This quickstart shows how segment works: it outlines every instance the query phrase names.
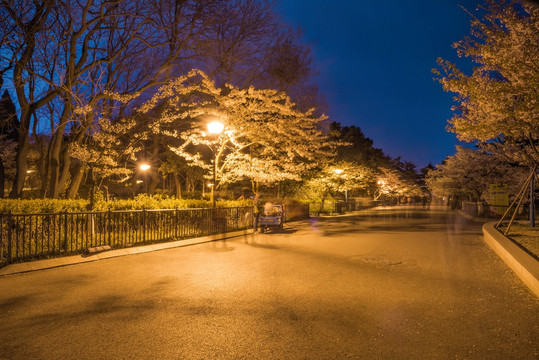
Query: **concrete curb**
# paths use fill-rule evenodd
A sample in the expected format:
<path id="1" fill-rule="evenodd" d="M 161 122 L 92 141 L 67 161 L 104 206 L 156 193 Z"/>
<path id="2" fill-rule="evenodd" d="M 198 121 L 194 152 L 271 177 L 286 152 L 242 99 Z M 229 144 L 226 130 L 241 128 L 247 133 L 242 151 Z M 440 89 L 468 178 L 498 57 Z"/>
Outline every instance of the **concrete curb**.
<path id="1" fill-rule="evenodd" d="M 462 216 L 467 218 L 468 219 L 473 221 L 478 222 L 486 223 L 492 220 L 492 219 L 477 217 L 471 215 L 459 209 L 456 209 L 457 213 Z"/>
<path id="2" fill-rule="evenodd" d="M 10 264 L 0 269 L 0 276 L 12 275 L 17 274 L 60 267 L 90 262 L 117 257 L 156 251 L 198 244 L 244 236 L 252 233 L 253 229 L 244 230 L 202 237 L 148 245 L 136 246 L 101 252 L 91 255 L 79 255 L 18 263 Z"/>
<path id="3" fill-rule="evenodd" d="M 484 240 L 497 254 L 521 279 L 539 298 L 539 262 L 523 250 L 513 242 L 495 229 L 494 226 L 497 222 L 487 222 L 483 227 Z"/>

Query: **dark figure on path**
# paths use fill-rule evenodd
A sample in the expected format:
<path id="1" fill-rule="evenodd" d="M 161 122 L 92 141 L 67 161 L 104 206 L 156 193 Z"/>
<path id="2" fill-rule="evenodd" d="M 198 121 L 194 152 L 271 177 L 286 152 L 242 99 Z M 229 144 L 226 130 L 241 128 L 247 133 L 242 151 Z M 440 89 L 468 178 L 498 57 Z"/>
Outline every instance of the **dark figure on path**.
<path id="1" fill-rule="evenodd" d="M 260 213 L 259 204 L 260 206 L 260 198 L 258 193 L 256 193 L 254 198 L 253 201 L 253 230 L 255 233 L 258 232 L 258 225 Z"/>

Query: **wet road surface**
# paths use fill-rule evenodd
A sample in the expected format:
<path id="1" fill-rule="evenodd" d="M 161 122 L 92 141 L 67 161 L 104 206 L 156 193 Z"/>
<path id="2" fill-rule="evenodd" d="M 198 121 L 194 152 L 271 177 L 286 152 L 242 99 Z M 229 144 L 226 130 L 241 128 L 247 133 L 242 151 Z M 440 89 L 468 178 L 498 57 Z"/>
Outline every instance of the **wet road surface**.
<path id="1" fill-rule="evenodd" d="M 357 215 L 313 220 L 288 224 L 282 234 L 258 234 L 229 241 L 197 245 L 0 278 L 0 359 L 539 359 L 539 301 L 483 242 L 480 225 L 447 210 L 419 208 L 385 208 L 361 212 Z"/>

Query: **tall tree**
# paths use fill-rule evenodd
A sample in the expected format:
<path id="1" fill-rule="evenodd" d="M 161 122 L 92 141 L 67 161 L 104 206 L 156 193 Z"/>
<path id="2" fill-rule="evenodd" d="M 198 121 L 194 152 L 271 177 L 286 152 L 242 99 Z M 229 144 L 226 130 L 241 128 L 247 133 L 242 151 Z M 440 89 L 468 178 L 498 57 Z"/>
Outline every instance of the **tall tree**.
<path id="1" fill-rule="evenodd" d="M 430 170 L 426 177 L 426 181 L 433 194 L 437 196 L 457 196 L 471 200 L 488 200 L 488 192 L 490 184 L 504 184 L 508 186 L 509 195 L 515 195 L 519 190 L 523 180 L 529 174 L 523 167 L 507 162 L 500 154 L 490 153 L 480 149 L 476 150 L 461 147 L 457 147 L 457 153 L 445 159 L 443 163 Z"/>
<path id="2" fill-rule="evenodd" d="M 30 130 L 32 118 L 37 121 L 35 114 L 38 109 L 53 99 L 57 94 L 57 90 L 40 86 L 40 78 L 33 75 L 37 69 L 34 58 L 39 49 L 39 45 L 43 43 L 42 30 L 52 25 L 53 20 L 49 17 L 53 6 L 53 1 L 32 2 L 28 1 L 7 1 L 2 1 L 1 12 L 6 23 L 1 29 L 8 32 L 1 35 L 3 39 L 6 35 L 9 39 L 2 49 L 3 60 L 8 62 L 13 66 L 12 85 L 15 91 L 20 111 L 19 133 L 16 158 L 16 171 L 12 189 L 9 197 L 20 197 L 24 183 L 27 169 L 27 159 L 30 143 Z"/>
<path id="3" fill-rule="evenodd" d="M 20 136 L 17 154 L 17 173 L 11 196 L 20 197 L 26 171 L 26 161 L 32 121 L 34 130 L 47 129 L 52 133 L 46 160 L 50 162 L 45 191 L 48 196 L 57 198 L 69 176 L 71 170 L 70 148 L 81 144 L 98 118 L 105 118 L 111 121 L 122 117 L 128 106 L 113 100 L 112 94 L 139 94 L 162 82 L 168 77 L 182 70 L 177 65 L 180 60 L 187 60 L 193 57 L 196 42 L 201 37 L 208 22 L 212 22 L 222 0 L 190 0 L 186 1 L 164 0 L 139 0 L 135 1 L 119 0 L 88 0 L 77 2 L 6 0 L 1 3 L 0 12 L 8 23 L 0 28 L 9 35 L 8 45 L 3 47 L 2 58 L 13 66 L 12 85 L 16 91 L 20 114 Z M 39 124 L 44 119 L 51 119 L 51 124 Z M 81 163 L 75 172 L 83 171 L 85 165 Z M 41 116 L 48 111 L 51 116 Z"/>
<path id="4" fill-rule="evenodd" d="M 343 144 L 337 148 L 337 159 L 344 161 L 352 162 L 373 168 L 376 168 L 380 166 L 388 166 L 390 162 L 390 158 L 384 154 L 382 150 L 373 147 L 373 140 L 365 136 L 359 127 L 355 126 L 342 126 L 336 122 L 331 122 L 329 130 L 329 135 L 331 139 L 341 142 Z"/>
<path id="5" fill-rule="evenodd" d="M 313 115 L 314 109 L 305 112 L 298 109 L 286 94 L 274 90 L 249 88 L 243 89 L 227 84 L 220 88 L 202 72 L 193 70 L 188 76 L 176 79 L 161 88 L 155 96 L 140 108 L 140 112 L 149 112 L 165 100 L 167 106 L 155 123 L 150 125 L 150 129 L 165 135 L 183 139 L 183 144 L 171 149 L 183 157 L 192 165 L 204 168 L 211 172 L 213 159 L 204 158 L 203 153 L 204 149 L 210 149 L 214 159 L 219 183 L 228 183 L 244 178 L 250 179 L 254 183 L 272 183 L 285 179 L 300 179 L 302 173 L 316 165 L 319 157 L 331 151 L 331 145 L 316 127 L 325 117 L 317 117 Z M 206 123 L 215 117 L 224 123 L 225 129 L 219 137 L 209 135 L 206 130 Z M 191 128 L 181 133 L 175 130 L 178 123 L 187 123 L 192 124 Z"/>
<path id="6" fill-rule="evenodd" d="M 490 143 L 503 149 L 505 156 L 533 168 L 539 165 L 539 71 L 539 7 L 528 2 L 522 3 L 504 0 L 500 1 L 488 0 L 482 9 L 483 14 L 472 20 L 470 36 L 454 44 L 460 56 L 469 57 L 476 65 L 471 75 L 467 75 L 453 64 L 442 59 L 438 59 L 439 69 L 433 69 L 438 81 L 442 83 L 444 90 L 456 93 L 454 111 L 448 127 L 450 131 L 457 133 L 458 139 L 483 145 Z"/>
<path id="7" fill-rule="evenodd" d="M 19 121 L 17 117 L 15 106 L 7 90 L 5 90 L 0 100 L 0 198 L 4 197 L 5 193 L 6 171 L 9 169 L 14 167 L 14 158 L 17 142 L 19 138 L 18 130 L 19 126 Z"/>

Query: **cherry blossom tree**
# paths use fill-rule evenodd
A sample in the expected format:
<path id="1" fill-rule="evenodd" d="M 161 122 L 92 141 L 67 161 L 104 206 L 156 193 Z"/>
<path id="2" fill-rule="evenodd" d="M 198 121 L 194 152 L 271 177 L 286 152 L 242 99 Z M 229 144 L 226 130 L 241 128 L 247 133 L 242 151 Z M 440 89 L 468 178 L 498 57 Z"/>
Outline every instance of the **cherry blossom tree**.
<path id="1" fill-rule="evenodd" d="M 339 193 L 344 194 L 351 191 L 361 190 L 365 190 L 372 186 L 376 180 L 376 175 L 373 170 L 369 167 L 351 162 L 342 161 L 336 162 L 329 162 L 322 166 L 315 173 L 306 183 L 304 187 L 304 193 L 309 194 L 310 197 L 319 197 L 322 203 L 321 208 L 323 209 L 325 200 L 331 195 L 334 196 Z"/>
<path id="2" fill-rule="evenodd" d="M 488 0 L 482 16 L 472 18 L 471 35 L 453 45 L 460 56 L 470 58 L 476 65 L 471 75 L 467 75 L 454 64 L 438 58 L 439 68 L 433 70 L 437 79 L 446 91 L 456 93 L 454 111 L 448 127 L 449 131 L 455 132 L 460 140 L 476 143 L 480 145 L 490 144 L 501 148 L 507 158 L 533 168 L 539 166 L 539 61 L 539 7 L 528 2 L 522 3 L 506 0 L 500 1 Z"/>
<path id="3" fill-rule="evenodd" d="M 480 149 L 476 150 L 462 147 L 457 147 L 457 151 L 455 155 L 449 157 L 440 165 L 428 172 L 426 179 L 427 184 L 434 195 L 439 196 L 458 196 L 473 201 L 482 200 L 488 200 L 488 192 L 490 184 L 504 184 L 508 185 L 508 193 L 514 195 L 519 191 L 523 180 L 528 174 L 526 170 L 521 166 L 507 162 L 503 157 L 498 154 L 490 153 Z"/>
<path id="4" fill-rule="evenodd" d="M 133 0 L 88 0 L 73 2 L 14 0 L 0 2 L 0 19 L 4 20 L 0 28 L 0 73 L 4 76 L 4 69 L 14 68 L 2 78 L 17 95 L 20 122 L 16 164 L 16 174 L 10 197 L 20 197 L 26 174 L 28 152 L 32 136 L 45 129 L 50 132 L 47 154 L 42 158 L 46 164 L 43 185 L 43 196 L 59 197 L 71 175 L 78 178 L 87 166 L 79 160 L 74 168 L 71 163 L 72 146 L 81 148 L 99 120 L 104 118 L 115 121 L 129 114 L 129 102 L 116 102 L 110 94 L 129 94 L 138 95 L 165 81 L 169 77 L 182 72 L 182 67 L 195 56 L 196 43 L 205 33 L 208 23 L 213 22 L 223 0 Z M 72 182 L 70 192 L 78 191 L 77 182 Z"/>
<path id="5" fill-rule="evenodd" d="M 163 107 L 154 122 L 150 124 L 149 131 L 173 138 L 180 138 L 183 142 L 178 146 L 174 146 L 170 149 L 186 160 L 190 165 L 206 169 L 208 176 L 211 175 L 214 159 L 217 179 L 216 189 L 219 185 L 246 179 L 251 180 L 254 189 L 259 183 L 272 184 L 285 179 L 299 180 L 306 171 L 318 165 L 318 159 L 331 154 L 332 145 L 317 126 L 326 116 L 314 116 L 314 109 L 300 111 L 285 93 L 270 89 L 240 88 L 227 84 L 220 88 L 205 74 L 198 70 L 192 70 L 188 75 L 174 79 L 160 88 L 156 95 L 140 107 L 139 113 L 149 113 L 159 106 Z M 205 125 L 216 118 L 226 126 L 220 135 L 209 135 Z M 187 129 L 177 130 L 186 124 L 190 125 Z M 212 151 L 208 157 L 208 149 Z"/>

